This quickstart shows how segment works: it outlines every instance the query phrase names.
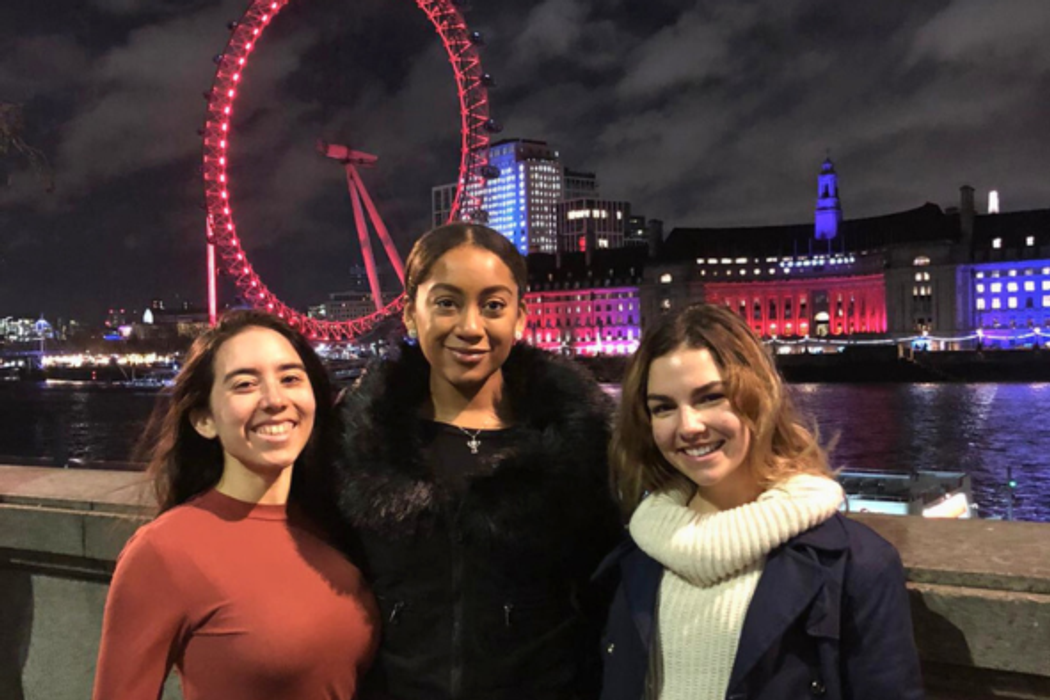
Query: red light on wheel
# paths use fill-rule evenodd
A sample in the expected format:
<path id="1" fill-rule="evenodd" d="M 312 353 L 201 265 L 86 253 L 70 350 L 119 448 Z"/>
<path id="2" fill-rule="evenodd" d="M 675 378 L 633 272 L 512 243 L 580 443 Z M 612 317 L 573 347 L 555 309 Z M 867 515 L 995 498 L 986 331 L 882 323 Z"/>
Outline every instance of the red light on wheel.
<path id="1" fill-rule="evenodd" d="M 225 151 L 232 124 L 229 118 L 239 83 L 255 42 L 289 0 L 253 0 L 240 19 L 232 23 L 230 39 L 222 55 L 236 63 L 219 62 L 211 89 L 205 132 L 212 135 L 204 144 L 204 176 L 207 209 L 214 222 L 213 229 L 234 282 L 246 299 L 279 315 L 316 338 L 351 339 L 370 329 L 375 322 L 401 311 L 404 299 L 399 297 L 382 310 L 348 322 L 308 321 L 269 292 L 254 271 L 235 234 L 235 226 L 228 202 L 229 198 Z M 453 68 L 461 119 L 461 155 L 457 188 L 449 220 L 459 220 L 463 213 L 481 209 L 482 203 L 473 188 L 485 182 L 479 171 L 487 164 L 484 155 L 479 158 L 475 154 L 486 153 L 490 138 L 484 127 L 490 121 L 485 81 L 478 79 L 481 63 L 457 4 L 460 0 L 416 0 L 416 4 L 427 16 L 443 44 Z M 220 156 L 213 154 L 216 142 L 220 149 Z M 213 186 L 216 181 L 224 186 L 218 190 Z M 220 139 L 212 140 L 217 131 Z"/>

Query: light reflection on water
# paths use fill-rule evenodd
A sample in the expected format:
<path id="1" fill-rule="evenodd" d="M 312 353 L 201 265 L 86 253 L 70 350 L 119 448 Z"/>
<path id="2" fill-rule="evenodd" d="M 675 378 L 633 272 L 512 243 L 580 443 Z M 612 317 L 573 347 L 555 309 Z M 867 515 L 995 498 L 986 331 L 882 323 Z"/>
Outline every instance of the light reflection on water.
<path id="1" fill-rule="evenodd" d="M 824 443 L 837 438 L 832 455 L 833 466 L 904 471 L 912 469 L 962 470 L 971 474 L 976 499 L 984 516 L 1005 516 L 1007 468 L 1012 466 L 1018 484 L 1014 514 L 1015 518 L 1050 522 L 1050 437 L 1046 419 L 1050 414 L 1050 383 L 1027 384 L 799 384 L 789 387 L 801 411 L 815 420 Z M 93 461 L 127 461 L 152 409 L 156 395 L 138 392 L 48 388 L 40 384 L 0 384 L 0 457 L 29 459 L 75 457 Z M 606 387 L 618 399 L 619 387 Z"/>

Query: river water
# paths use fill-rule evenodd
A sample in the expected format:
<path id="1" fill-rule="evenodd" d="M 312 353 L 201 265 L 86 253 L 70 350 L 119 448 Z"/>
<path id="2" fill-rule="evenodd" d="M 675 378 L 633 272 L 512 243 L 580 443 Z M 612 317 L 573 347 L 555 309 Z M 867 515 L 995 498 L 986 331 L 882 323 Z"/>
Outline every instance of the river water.
<path id="1" fill-rule="evenodd" d="M 797 384 L 790 387 L 801 410 L 818 424 L 823 441 L 834 441 L 833 466 L 903 471 L 914 469 L 960 470 L 971 474 L 975 496 L 983 518 L 1006 516 L 1008 467 L 1016 481 L 1014 518 L 1050 522 L 1050 384 Z M 128 461 L 156 400 L 155 393 L 22 383 L 1 383 L 0 394 L 0 463 L 35 462 L 42 459 L 63 462 L 70 457 L 93 461 Z"/>

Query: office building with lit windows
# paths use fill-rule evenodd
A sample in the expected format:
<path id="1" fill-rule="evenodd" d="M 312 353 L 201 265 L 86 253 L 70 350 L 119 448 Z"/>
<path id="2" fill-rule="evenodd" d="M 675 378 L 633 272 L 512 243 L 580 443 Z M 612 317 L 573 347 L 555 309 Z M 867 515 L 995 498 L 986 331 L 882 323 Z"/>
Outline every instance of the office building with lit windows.
<path id="1" fill-rule="evenodd" d="M 557 229 L 556 206 L 563 198 L 564 172 L 559 160 L 559 154 L 543 141 L 527 139 L 510 139 L 491 144 L 489 148 L 489 164 L 499 176 L 489 178 L 482 184 L 472 184 L 471 194 L 483 198 L 483 211 L 482 220 L 511 240 L 524 256 L 534 252 L 551 253 L 557 251 Z M 456 189 L 455 183 L 432 188 L 432 224 L 437 225 L 445 223 L 450 215 Z"/>
<path id="2" fill-rule="evenodd" d="M 563 252 L 585 251 L 589 246 L 593 249 L 606 249 L 623 247 L 626 243 L 627 227 L 630 216 L 630 204 L 624 201 L 614 201 L 589 198 L 564 200 L 556 206 L 559 250 Z"/>
<path id="3" fill-rule="evenodd" d="M 487 181 L 484 194 L 484 207 L 488 217 L 488 225 L 507 236 L 523 254 L 535 252 L 552 253 L 557 250 L 557 224 L 555 207 L 562 199 L 562 169 L 558 153 L 542 141 L 524 139 L 503 140 L 491 145 L 489 151 L 489 164 L 499 170 L 499 176 Z"/>

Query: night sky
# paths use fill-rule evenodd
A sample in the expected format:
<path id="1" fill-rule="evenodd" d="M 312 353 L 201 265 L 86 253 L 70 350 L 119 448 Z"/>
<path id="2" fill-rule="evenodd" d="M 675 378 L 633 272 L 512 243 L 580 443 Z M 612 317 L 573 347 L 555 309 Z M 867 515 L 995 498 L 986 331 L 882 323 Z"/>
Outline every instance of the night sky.
<path id="1" fill-rule="evenodd" d="M 845 216 L 850 219 L 908 209 L 928 201 L 955 206 L 960 184 L 974 185 L 982 211 L 990 188 L 1000 190 L 1003 211 L 1050 207 L 1050 41 L 1050 3 L 1045 0 L 961 0 L 829 3 L 824 0 L 681 0 L 473 0 L 468 23 L 485 34 L 484 66 L 499 82 L 491 94 L 492 114 L 506 126 L 502 136 L 546 139 L 573 169 L 597 171 L 603 196 L 631 201 L 635 212 L 665 220 L 665 227 L 799 223 L 812 220 L 817 170 L 828 149 L 838 169 Z M 0 315 L 42 313 L 96 323 L 109 306 L 144 308 L 153 297 L 203 303 L 205 285 L 199 129 L 215 63 L 246 0 L 48 0 L 4 2 L 0 11 L 0 100 L 25 104 L 28 142 L 42 149 L 54 165 L 57 188 L 51 194 L 18 160 L 0 165 L 0 299 Z M 294 0 L 268 29 L 246 72 L 233 123 L 230 189 L 239 228 L 252 262 L 273 290 L 300 308 L 343 288 L 357 252 L 342 170 L 313 151 L 319 137 L 380 155 L 380 167 L 363 175 L 403 253 L 428 223 L 430 186 L 454 180 L 458 163 L 458 114 L 451 68 L 423 13 L 409 0 Z"/>

